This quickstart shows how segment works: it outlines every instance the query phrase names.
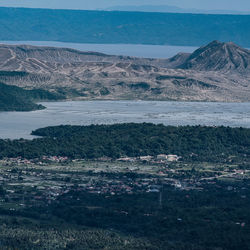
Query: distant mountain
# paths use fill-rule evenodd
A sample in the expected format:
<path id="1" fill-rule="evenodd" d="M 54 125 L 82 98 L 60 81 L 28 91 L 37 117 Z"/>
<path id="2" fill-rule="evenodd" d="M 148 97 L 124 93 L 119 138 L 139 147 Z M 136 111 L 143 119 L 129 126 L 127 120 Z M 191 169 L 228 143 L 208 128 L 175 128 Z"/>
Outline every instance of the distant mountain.
<path id="1" fill-rule="evenodd" d="M 225 43 L 217 41 L 213 41 L 206 46 L 200 48 L 195 51 L 181 63 L 178 67 L 184 69 L 189 69 L 203 71 L 211 71 L 230 72 L 234 71 L 240 73 L 250 73 L 250 51 L 242 48 L 231 42 Z"/>
<path id="2" fill-rule="evenodd" d="M 250 19 L 250 15 L 214 15 L 170 13 L 134 12 L 104 11 L 59 10 L 45 9 L 5 8 L 0 8 L 0 41 L 55 41 L 85 43 L 137 44 L 173 45 L 194 46 L 200 46 L 208 43 L 213 40 L 232 41 L 244 47 L 250 47 L 250 31 L 249 27 Z"/>
<path id="3" fill-rule="evenodd" d="M 43 89 L 47 92 L 54 93 L 70 98 L 86 100 L 102 99 L 113 99 L 117 100 L 126 99 L 162 100 L 195 101 L 250 101 L 250 88 L 249 51 L 231 43 L 223 43 L 215 41 L 191 54 L 185 53 L 180 53 L 169 59 L 160 59 L 140 58 L 125 56 L 115 56 L 92 52 L 84 52 L 72 49 L 64 48 L 42 47 L 22 45 L 0 45 L 0 82 L 11 85 L 16 85 L 23 88 Z"/>
<path id="4" fill-rule="evenodd" d="M 242 12 L 244 11 L 226 10 L 212 10 L 192 9 L 188 9 L 180 8 L 175 6 L 167 5 L 119 5 L 117 6 L 113 6 L 105 9 L 105 10 L 112 11 L 130 11 L 149 12 L 157 12 L 176 13 L 187 13 L 206 14 L 238 14 L 242 15 L 246 14 L 250 14 L 250 11 Z"/>
<path id="5" fill-rule="evenodd" d="M 132 5 L 127 5 L 123 6 L 121 5 L 119 6 L 113 6 L 105 9 L 105 10 L 110 11 L 128 11 L 135 12 L 133 11 L 146 12 L 162 12 L 179 13 L 185 13 L 185 9 L 180 8 L 175 6 L 165 5 L 138 5 L 140 6 Z"/>

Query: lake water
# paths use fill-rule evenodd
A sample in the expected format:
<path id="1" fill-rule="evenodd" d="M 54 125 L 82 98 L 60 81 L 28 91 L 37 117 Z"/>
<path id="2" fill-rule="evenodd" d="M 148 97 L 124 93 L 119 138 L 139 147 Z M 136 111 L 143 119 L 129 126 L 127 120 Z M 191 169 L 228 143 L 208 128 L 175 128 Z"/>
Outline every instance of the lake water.
<path id="1" fill-rule="evenodd" d="M 50 102 L 42 103 L 48 109 L 30 112 L 0 112 L 0 138 L 9 138 L 13 139 L 18 138 L 32 138 L 31 131 L 41 127 L 65 124 L 78 125 L 101 124 L 107 124 L 131 122 L 141 122 L 162 123 L 166 125 L 198 125 L 217 126 L 221 125 L 235 127 L 245 127 L 250 128 L 250 103 L 216 103 L 192 102 L 134 101 L 76 101 L 74 102 Z"/>
<path id="2" fill-rule="evenodd" d="M 25 44 L 39 46 L 43 46 L 62 47 L 76 49 L 82 51 L 94 51 L 107 54 L 116 55 L 134 56 L 138 57 L 155 58 L 168 58 L 173 56 L 180 52 L 187 52 L 191 53 L 198 47 L 180 46 L 155 45 L 151 45 L 119 44 L 92 44 L 72 43 L 68 43 L 48 41 L 0 41 L 0 43 L 5 44 Z"/>

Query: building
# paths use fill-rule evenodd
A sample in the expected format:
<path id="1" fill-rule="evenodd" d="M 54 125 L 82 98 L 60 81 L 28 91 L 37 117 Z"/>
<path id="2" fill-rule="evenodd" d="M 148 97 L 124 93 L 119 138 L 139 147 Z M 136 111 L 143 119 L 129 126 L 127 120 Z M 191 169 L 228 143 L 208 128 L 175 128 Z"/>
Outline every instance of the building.
<path id="1" fill-rule="evenodd" d="M 160 154 L 158 155 L 157 156 L 157 160 L 167 160 L 168 159 L 168 155 L 164 154 Z"/>

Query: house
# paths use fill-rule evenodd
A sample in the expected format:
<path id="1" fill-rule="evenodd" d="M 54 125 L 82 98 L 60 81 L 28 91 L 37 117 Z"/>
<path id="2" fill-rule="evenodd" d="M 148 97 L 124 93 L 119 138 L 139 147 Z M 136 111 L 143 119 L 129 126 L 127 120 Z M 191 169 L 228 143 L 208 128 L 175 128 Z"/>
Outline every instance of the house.
<path id="1" fill-rule="evenodd" d="M 158 189 L 150 189 L 145 192 L 157 193 L 161 191 Z"/>
<path id="2" fill-rule="evenodd" d="M 138 158 L 142 161 L 147 161 L 147 162 L 151 160 L 152 160 L 153 157 L 151 156 L 141 156 Z"/>
<path id="3" fill-rule="evenodd" d="M 157 160 L 167 160 L 168 158 L 169 157 L 165 154 L 160 154 L 158 155 L 157 156 Z"/>
<path id="4" fill-rule="evenodd" d="M 135 158 L 129 157 L 123 157 L 125 158 L 121 158 L 117 159 L 117 161 L 128 162 L 134 162 L 135 160 Z"/>
<path id="5" fill-rule="evenodd" d="M 168 155 L 167 157 L 167 161 L 171 162 L 176 161 L 178 161 L 179 157 L 176 155 Z"/>

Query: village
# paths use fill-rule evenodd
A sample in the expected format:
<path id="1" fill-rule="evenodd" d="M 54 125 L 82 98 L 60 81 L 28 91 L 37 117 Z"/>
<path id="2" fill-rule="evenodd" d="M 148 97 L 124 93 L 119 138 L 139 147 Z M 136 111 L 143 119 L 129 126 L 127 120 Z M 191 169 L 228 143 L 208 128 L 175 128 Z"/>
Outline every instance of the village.
<path id="1" fill-rule="evenodd" d="M 30 159 L 26 159 L 21 157 L 11 158 L 4 158 L 1 162 L 6 165 L 24 165 L 22 164 L 30 165 L 34 164 L 39 165 L 45 165 L 49 163 L 63 163 L 73 161 L 77 161 L 81 160 L 84 161 L 84 159 L 82 159 L 72 160 L 67 157 L 63 156 L 44 156 L 40 158 Z M 132 157 L 122 157 L 114 160 L 114 159 L 107 157 L 102 157 L 94 160 L 97 161 L 105 161 L 110 162 L 110 161 L 131 162 L 137 162 L 157 164 L 161 164 L 167 162 L 174 162 L 178 161 L 182 157 L 175 155 L 160 154 L 156 156 L 149 156 L 151 155 L 146 156 Z"/>
<path id="2" fill-rule="evenodd" d="M 81 159 L 75 160 L 71 160 L 66 157 L 49 156 L 45 156 L 40 159 L 35 159 L 31 160 L 19 158 L 7 158 L 0 161 L 0 207 L 8 208 L 10 210 L 16 210 L 26 207 L 49 205 L 62 196 L 66 199 L 71 199 L 70 192 L 86 192 L 90 194 L 110 196 L 129 195 L 143 193 L 161 193 L 165 186 L 172 186 L 173 188 L 185 191 L 194 190 L 202 191 L 206 185 L 214 185 L 218 179 L 225 179 L 229 180 L 229 184 L 222 187 L 231 190 L 230 180 L 241 180 L 250 178 L 249 169 L 240 169 L 233 165 L 224 166 L 205 163 L 201 164 L 187 163 L 179 161 L 180 157 L 173 155 L 159 155 L 156 157 L 147 156 L 136 158 L 123 157 L 115 161 L 105 158 L 92 161 L 88 161 Z"/>

